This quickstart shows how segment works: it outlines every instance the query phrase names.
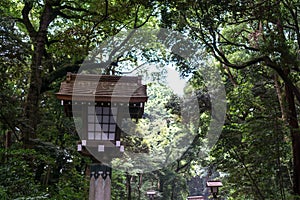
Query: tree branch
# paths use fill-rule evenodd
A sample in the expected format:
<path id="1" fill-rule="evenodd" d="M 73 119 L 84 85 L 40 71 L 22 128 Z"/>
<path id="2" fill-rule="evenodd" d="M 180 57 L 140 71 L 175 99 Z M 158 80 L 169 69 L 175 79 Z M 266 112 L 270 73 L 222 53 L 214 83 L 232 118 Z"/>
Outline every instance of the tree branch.
<path id="1" fill-rule="evenodd" d="M 272 60 L 268 57 L 266 57 L 264 61 L 266 65 L 270 67 L 275 70 L 285 83 L 286 84 L 291 88 L 299 103 L 300 103 L 300 92 L 299 90 L 288 77 L 288 75 L 286 75 L 286 73 L 282 70 L 284 69 L 282 69 L 272 62 Z"/>
<path id="2" fill-rule="evenodd" d="M 49 26 L 52 21 L 56 18 L 58 14 L 57 10 L 54 10 L 52 6 L 51 2 L 46 1 L 45 7 L 41 16 L 42 16 L 41 21 L 40 19 L 40 24 L 38 32 L 45 34 L 46 34 Z"/>
<path id="3" fill-rule="evenodd" d="M 217 34 L 226 42 L 217 42 L 220 44 L 225 44 L 232 45 L 238 47 L 243 47 L 245 49 L 253 51 L 259 51 L 259 49 L 253 47 L 249 47 L 249 46 L 243 44 L 239 44 L 232 42 L 223 36 L 224 35 L 218 32 Z"/>
<path id="4" fill-rule="evenodd" d="M 99 16 L 99 13 L 97 12 L 93 12 L 89 10 L 85 9 L 81 7 L 75 7 L 68 5 L 62 5 L 64 6 L 60 6 L 58 10 L 58 15 L 59 15 L 64 18 L 69 19 L 80 19 L 84 21 L 90 21 L 92 20 L 87 20 L 83 18 L 86 16 Z M 96 21 L 98 24 L 102 22 L 108 18 L 109 14 L 108 10 L 109 8 L 109 4 L 108 0 L 105 0 L 105 9 L 104 14 L 101 20 L 98 20 Z M 69 15 L 63 12 L 63 10 L 67 10 L 75 12 L 81 12 L 85 14 L 80 15 L 79 13 L 77 14 Z"/>
<path id="5" fill-rule="evenodd" d="M 19 20 L 25 25 L 25 26 L 29 33 L 29 35 L 32 39 L 36 37 L 37 33 L 30 21 L 29 16 L 29 14 L 33 7 L 33 1 L 25 1 L 24 8 L 23 6 L 22 13 L 22 19 Z"/>
<path id="6" fill-rule="evenodd" d="M 41 93 L 48 91 L 50 89 L 50 85 L 56 80 L 57 80 L 66 76 L 67 72 L 70 72 L 77 73 L 80 67 L 80 65 L 76 64 L 72 65 L 67 65 L 60 68 L 54 71 L 47 76 L 43 78 L 41 90 Z"/>
<path id="7" fill-rule="evenodd" d="M 138 14 L 138 10 L 136 13 L 136 17 L 134 25 L 134 28 L 139 28 L 145 25 L 153 15 L 152 14 L 151 12 L 146 18 L 144 22 L 143 22 L 139 25 L 137 25 Z"/>

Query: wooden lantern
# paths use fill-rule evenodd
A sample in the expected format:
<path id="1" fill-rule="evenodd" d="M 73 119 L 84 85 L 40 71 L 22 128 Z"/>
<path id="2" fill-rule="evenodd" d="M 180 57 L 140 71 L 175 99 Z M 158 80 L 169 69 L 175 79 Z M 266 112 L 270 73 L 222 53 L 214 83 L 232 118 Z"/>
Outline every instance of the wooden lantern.
<path id="1" fill-rule="evenodd" d="M 81 141 L 78 145 L 78 150 L 87 155 L 91 155 L 90 151 L 102 154 L 103 159 L 111 157 L 111 155 L 106 155 L 106 153 L 117 152 L 124 152 L 124 147 L 121 143 L 121 135 L 122 131 L 119 125 L 120 125 L 123 119 L 127 119 L 129 118 L 137 120 L 143 116 L 145 103 L 148 99 L 146 91 L 146 86 L 141 84 L 141 77 L 137 76 L 118 76 L 104 75 L 76 74 L 68 73 L 65 81 L 61 83 L 60 91 L 56 95 L 58 99 L 60 99 L 68 117 L 81 118 L 81 125 L 80 130 L 77 129 L 78 134 L 80 135 Z M 87 152 L 85 146 L 89 150 Z"/>

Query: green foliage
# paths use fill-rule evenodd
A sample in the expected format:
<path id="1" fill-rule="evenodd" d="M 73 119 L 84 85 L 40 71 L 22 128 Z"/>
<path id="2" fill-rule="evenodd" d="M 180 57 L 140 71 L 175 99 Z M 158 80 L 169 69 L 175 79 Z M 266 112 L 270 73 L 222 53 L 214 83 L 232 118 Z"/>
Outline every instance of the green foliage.
<path id="1" fill-rule="evenodd" d="M 176 1 L 169 5 L 173 8 L 164 13 L 166 19 L 174 20 L 174 16 L 180 16 L 181 20 L 175 20 L 177 24 L 171 23 L 162 23 L 179 31 L 186 27 L 185 32 L 204 44 L 207 50 L 221 63 L 220 68 L 223 73 L 227 92 L 228 108 L 224 129 L 219 142 L 212 154 L 212 165 L 216 165 L 220 171 L 227 172 L 224 194 L 227 190 L 232 199 L 272 199 L 277 198 L 286 199 L 290 198 L 292 185 L 291 180 L 291 171 L 293 171 L 294 184 L 299 183 L 298 168 L 292 168 L 292 159 L 298 159 L 299 153 L 294 152 L 292 157 L 290 147 L 297 144 L 298 139 L 293 138 L 290 134 L 297 129 L 298 125 L 294 125 L 285 120 L 285 114 L 293 112 L 285 110 L 295 106 L 299 112 L 299 61 L 299 57 L 296 53 L 299 49 L 299 34 L 299 19 L 296 15 L 299 4 L 292 0 L 284 1 L 219 1 L 210 0 L 206 1 Z M 287 108 L 286 100 L 294 97 L 286 91 L 289 87 L 293 88 L 292 93 L 296 98 L 297 103 L 289 101 Z M 290 118 L 294 124 L 298 124 L 297 113 Z M 299 194 L 299 186 L 293 191 Z"/>
<path id="2" fill-rule="evenodd" d="M 228 191 L 228 195 L 232 198 L 236 199 L 253 198 L 263 199 L 286 198 L 290 192 L 291 184 L 291 176 L 290 172 L 291 168 L 291 161 L 290 148 L 291 142 L 289 138 L 288 130 L 280 118 L 281 117 L 280 108 L 276 96 L 276 92 L 272 85 L 262 76 L 257 76 L 251 80 L 241 79 L 238 86 L 236 87 L 227 94 L 229 102 L 228 104 L 229 108 L 228 119 L 220 139 L 213 153 L 215 160 L 213 161 L 218 167 L 218 169 L 228 174 L 224 180 L 225 186 L 222 190 Z M 251 73 L 251 70 L 238 71 L 240 77 L 245 76 L 244 72 Z M 239 180 L 235 179 L 239 176 Z"/>
<path id="3" fill-rule="evenodd" d="M 188 195 L 186 178 L 183 173 L 177 173 L 171 168 L 166 168 L 166 169 L 160 171 L 159 177 L 160 181 L 162 198 L 160 199 L 173 200 L 177 200 L 186 199 Z"/>
<path id="4" fill-rule="evenodd" d="M 126 176 L 124 172 L 116 170 L 113 170 L 112 175 L 112 189 L 111 187 L 112 193 L 112 200 L 123 200 L 126 195 Z"/>
<path id="5" fill-rule="evenodd" d="M 36 182 L 35 173 L 31 170 L 32 166 L 37 166 L 40 160 L 47 160 L 46 156 L 39 154 L 33 150 L 25 150 L 21 148 L 16 147 L 15 149 L 11 150 L 7 150 L 1 149 L 0 154 L 3 165 L 2 164 L 0 168 L 1 174 L 0 178 L 1 180 L 1 196 L 10 199 L 14 199 L 18 197 L 28 197 L 41 196 L 46 194 L 46 191 L 42 189 L 40 182 Z"/>

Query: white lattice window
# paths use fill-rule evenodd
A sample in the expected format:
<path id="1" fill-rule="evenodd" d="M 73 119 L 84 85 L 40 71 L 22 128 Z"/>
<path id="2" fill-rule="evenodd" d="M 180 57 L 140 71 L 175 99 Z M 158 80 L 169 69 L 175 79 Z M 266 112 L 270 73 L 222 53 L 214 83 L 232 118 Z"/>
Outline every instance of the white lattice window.
<path id="1" fill-rule="evenodd" d="M 88 109 L 88 128 L 87 126 L 88 132 L 88 140 L 111 140 L 111 141 L 115 140 L 116 130 L 116 119 L 117 107 L 99 107 L 89 106 Z"/>

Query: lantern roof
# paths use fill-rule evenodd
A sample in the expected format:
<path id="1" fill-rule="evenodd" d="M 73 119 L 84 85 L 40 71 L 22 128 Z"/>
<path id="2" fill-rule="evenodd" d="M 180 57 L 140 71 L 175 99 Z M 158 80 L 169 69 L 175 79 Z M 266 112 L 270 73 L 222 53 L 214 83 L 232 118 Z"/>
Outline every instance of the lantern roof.
<path id="1" fill-rule="evenodd" d="M 206 183 L 207 187 L 222 187 L 223 185 L 221 181 L 215 180 L 217 181 L 209 181 Z"/>
<path id="2" fill-rule="evenodd" d="M 68 101 L 79 101 L 102 102 L 122 102 L 131 103 L 146 102 L 148 98 L 146 91 L 146 85 L 142 85 L 140 76 L 123 76 L 107 75 L 85 74 L 77 74 L 67 73 L 66 79 L 63 83 L 62 81 L 59 92 L 56 95 L 58 99 Z"/>
<path id="3" fill-rule="evenodd" d="M 187 200 L 204 200 L 204 196 L 189 196 L 188 198 L 187 196 Z"/>

